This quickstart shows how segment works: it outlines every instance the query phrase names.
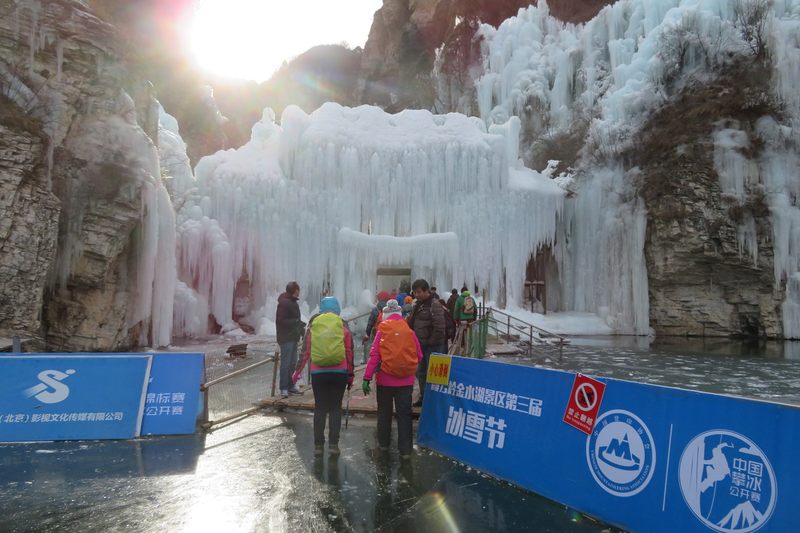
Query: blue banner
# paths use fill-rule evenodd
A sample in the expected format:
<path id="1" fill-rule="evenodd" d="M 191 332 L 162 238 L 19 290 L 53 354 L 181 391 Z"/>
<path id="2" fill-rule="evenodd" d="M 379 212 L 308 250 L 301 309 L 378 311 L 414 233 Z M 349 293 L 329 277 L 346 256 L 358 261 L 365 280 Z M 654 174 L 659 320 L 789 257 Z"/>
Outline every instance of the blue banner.
<path id="1" fill-rule="evenodd" d="M 152 359 L 150 355 L 104 356 L 91 355 L 26 355 L 0 357 L 0 441 L 72 440 L 89 439 L 126 439 L 139 436 L 145 399 L 145 392 Z"/>
<path id="2" fill-rule="evenodd" d="M 466 358 L 454 357 L 448 362 L 437 358 L 438 374 L 446 377 L 445 383 L 427 383 L 417 443 L 627 530 L 655 532 L 694 531 L 741 532 L 796 531 L 800 494 L 796 487 L 800 474 L 800 463 L 795 459 L 800 438 L 800 407 L 609 379 L 598 378 L 606 385 L 596 420 L 584 420 L 592 429 L 589 435 L 564 422 L 576 374 Z"/>
<path id="3" fill-rule="evenodd" d="M 199 409 L 202 410 L 200 387 L 202 383 L 204 371 L 204 353 L 154 353 L 151 374 L 147 389 L 144 416 L 141 435 L 170 435 L 194 433 Z"/>

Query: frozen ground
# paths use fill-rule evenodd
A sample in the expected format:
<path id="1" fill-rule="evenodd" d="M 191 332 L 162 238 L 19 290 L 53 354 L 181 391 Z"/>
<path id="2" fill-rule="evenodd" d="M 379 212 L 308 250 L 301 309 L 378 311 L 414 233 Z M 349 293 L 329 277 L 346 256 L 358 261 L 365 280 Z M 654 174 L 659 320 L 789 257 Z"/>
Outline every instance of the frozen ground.
<path id="1" fill-rule="evenodd" d="M 487 477 L 420 449 L 409 464 L 402 465 L 395 451 L 383 456 L 375 453 L 375 419 L 352 417 L 341 441 L 343 453 L 339 460 L 315 459 L 311 452 L 311 416 L 297 413 L 266 413 L 220 428 L 207 435 L 117 442 L 49 443 L 0 446 L 0 532 L 97 531 L 176 532 L 325 531 L 513 531 L 528 530 L 560 532 L 605 531 L 609 529 L 561 505 Z M 795 343 L 761 343 L 750 345 L 723 340 L 652 340 L 645 337 L 571 337 L 572 344 L 562 348 L 536 348 L 531 355 L 503 360 L 592 374 L 800 404 L 800 346 Z M 257 373 L 227 382 L 210 394 L 211 415 L 223 415 L 251 405 L 268 391 L 272 364 L 264 364 Z M 218 339 L 198 345 L 172 347 L 177 351 L 203 351 L 209 354 L 209 379 L 257 362 L 275 350 L 273 337 L 248 337 L 250 359 L 232 362 L 222 357 L 230 340 Z"/>
<path id="2" fill-rule="evenodd" d="M 255 416 L 204 436 L 153 439 L 131 442 L 56 443 L 0 446 L 0 532 L 93 531 L 180 532 L 335 531 L 519 531 L 584 532 L 609 530 L 565 507 L 491 479 L 432 454 L 418 451 L 409 464 L 401 464 L 395 452 L 384 455 L 374 453 L 374 419 L 352 419 L 341 437 L 342 457 L 314 459 L 312 452 L 311 417 L 300 414 Z"/>

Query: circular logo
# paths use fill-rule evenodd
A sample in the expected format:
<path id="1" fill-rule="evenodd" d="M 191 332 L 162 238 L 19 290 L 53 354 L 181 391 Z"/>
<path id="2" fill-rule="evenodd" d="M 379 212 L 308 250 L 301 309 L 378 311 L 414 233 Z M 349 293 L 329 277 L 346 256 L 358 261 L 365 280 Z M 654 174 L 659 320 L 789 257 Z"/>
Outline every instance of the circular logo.
<path id="1" fill-rule="evenodd" d="M 777 482 L 770 462 L 761 449 L 751 440 L 743 435 L 727 430 L 711 430 L 697 436 L 689 442 L 681 457 L 679 465 L 679 483 L 684 500 L 697 518 L 707 527 L 722 533 L 743 533 L 755 531 L 764 525 L 770 518 L 777 502 Z"/>
<path id="2" fill-rule="evenodd" d="M 606 492 L 619 497 L 628 497 L 639 493 L 647 486 L 653 475 L 656 459 L 656 452 L 652 436 L 646 425 L 635 414 L 622 410 L 611 410 L 601 415 L 598 419 L 593 432 L 587 439 L 587 461 L 593 477 Z"/>

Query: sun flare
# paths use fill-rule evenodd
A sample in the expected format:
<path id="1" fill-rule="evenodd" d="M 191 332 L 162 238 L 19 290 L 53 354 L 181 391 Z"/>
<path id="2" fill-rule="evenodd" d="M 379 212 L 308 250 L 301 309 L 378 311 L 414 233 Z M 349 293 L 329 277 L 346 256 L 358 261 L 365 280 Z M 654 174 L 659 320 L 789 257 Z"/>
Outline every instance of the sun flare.
<path id="1" fill-rule="evenodd" d="M 282 64 L 316 45 L 346 42 L 352 46 L 364 46 L 374 11 L 380 7 L 381 0 L 360 0 L 348 1 L 346 10 L 342 8 L 342 3 L 322 0 L 301 3 L 265 0 L 200 0 L 189 22 L 186 38 L 188 46 L 195 60 L 202 68 L 221 76 L 263 81 L 269 78 Z"/>

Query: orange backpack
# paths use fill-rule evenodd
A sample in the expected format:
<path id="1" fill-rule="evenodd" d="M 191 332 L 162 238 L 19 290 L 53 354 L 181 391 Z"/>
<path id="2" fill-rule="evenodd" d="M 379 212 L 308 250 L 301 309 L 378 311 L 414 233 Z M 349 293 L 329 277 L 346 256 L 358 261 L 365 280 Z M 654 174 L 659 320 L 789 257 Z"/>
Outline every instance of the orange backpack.
<path id="1" fill-rule="evenodd" d="M 381 339 L 379 348 L 381 359 L 381 371 L 396 377 L 408 377 L 415 374 L 419 363 L 414 335 L 405 320 L 384 320 L 377 326 L 381 334 Z"/>

